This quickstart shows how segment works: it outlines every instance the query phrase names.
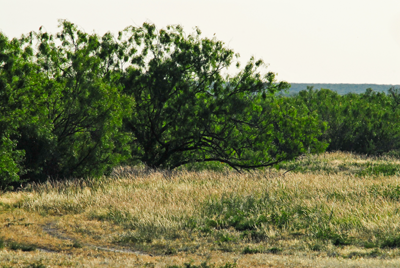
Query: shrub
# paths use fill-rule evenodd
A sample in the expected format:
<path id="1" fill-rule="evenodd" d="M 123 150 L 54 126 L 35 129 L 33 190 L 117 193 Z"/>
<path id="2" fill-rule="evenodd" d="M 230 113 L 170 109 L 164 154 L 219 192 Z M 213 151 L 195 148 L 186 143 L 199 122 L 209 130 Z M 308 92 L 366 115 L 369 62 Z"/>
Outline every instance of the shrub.
<path id="1" fill-rule="evenodd" d="M 350 151 L 363 154 L 379 155 L 400 149 L 400 127 L 397 122 L 399 121 L 400 113 L 398 103 L 400 90 L 392 88 L 390 94 L 381 93 L 375 92 L 371 89 L 366 89 L 366 92 L 362 94 L 356 94 L 350 93 L 342 96 L 337 93 L 327 89 L 314 90 L 311 86 L 308 89 L 300 92 L 290 100 L 303 114 L 313 113 L 317 114 L 320 120 L 320 126 L 325 122 L 328 124 L 328 130 L 318 139 L 329 143 L 327 151 Z"/>
<path id="2" fill-rule="evenodd" d="M 114 166 L 130 154 L 126 144 L 130 138 L 119 130 L 123 117 L 130 105 L 129 98 L 121 94 L 121 87 L 117 80 L 119 62 L 112 63 L 116 53 L 112 47 L 114 41 L 110 33 L 101 37 L 80 32 L 75 25 L 66 21 L 61 21 L 62 31 L 56 35 L 40 32 L 9 41 L 0 34 L 0 45 L 3 52 L 0 58 L 0 97 L 2 103 L 0 110 L 0 126 L 7 126 L 0 131 L 0 152 L 6 152 L 0 154 L 0 174 L 9 174 L 1 177 L 1 184 L 5 185 L 19 181 L 42 181 L 49 178 L 60 179 L 75 177 L 97 177 L 109 173 Z"/>

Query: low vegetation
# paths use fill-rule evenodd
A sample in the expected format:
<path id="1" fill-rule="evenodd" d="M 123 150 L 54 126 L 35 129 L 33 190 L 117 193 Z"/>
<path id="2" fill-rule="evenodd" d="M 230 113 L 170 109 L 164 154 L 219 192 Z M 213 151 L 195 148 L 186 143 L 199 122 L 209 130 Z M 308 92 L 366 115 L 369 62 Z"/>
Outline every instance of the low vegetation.
<path id="1" fill-rule="evenodd" d="M 84 265 L 88 267 L 125 265 L 131 267 L 239 267 L 261 266 L 282 267 L 352 266 L 369 267 L 373 266 L 394 267 L 399 265 L 400 247 L 399 225 L 400 215 L 398 204 L 400 197 L 398 169 L 399 159 L 388 157 L 369 157 L 345 153 L 336 152 L 304 157 L 281 166 L 279 170 L 269 169 L 241 174 L 228 169 L 189 171 L 183 168 L 174 172 L 152 171 L 140 166 L 115 168 L 111 176 L 98 179 L 57 181 L 29 185 L 21 191 L 3 193 L 0 198 L 0 247 L 0 262 L 3 266 L 40 267 L 56 267 Z"/>

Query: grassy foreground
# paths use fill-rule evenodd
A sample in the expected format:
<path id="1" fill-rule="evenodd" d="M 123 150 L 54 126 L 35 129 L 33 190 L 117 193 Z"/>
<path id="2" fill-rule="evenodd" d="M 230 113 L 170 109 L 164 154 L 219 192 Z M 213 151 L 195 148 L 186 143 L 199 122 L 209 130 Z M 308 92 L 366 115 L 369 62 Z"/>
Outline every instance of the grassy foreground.
<path id="1" fill-rule="evenodd" d="M 38 185 L 32 185 L 18 192 L 2 193 L 0 197 L 0 267 L 226 267 L 400 267 L 400 161 L 394 158 L 370 158 L 339 152 L 306 157 L 283 165 L 279 171 L 270 169 L 242 174 L 227 170 L 221 172 L 203 171 L 199 172 L 179 171 L 171 173 L 163 172 L 148 172 L 142 168 L 120 168 L 115 170 L 113 176 L 97 180 L 76 180 L 59 183 L 54 182 Z"/>

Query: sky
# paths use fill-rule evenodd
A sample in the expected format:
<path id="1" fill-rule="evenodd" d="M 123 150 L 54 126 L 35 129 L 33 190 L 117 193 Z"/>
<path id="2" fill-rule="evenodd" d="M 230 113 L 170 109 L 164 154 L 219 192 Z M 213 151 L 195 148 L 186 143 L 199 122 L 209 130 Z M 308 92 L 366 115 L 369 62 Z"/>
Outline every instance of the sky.
<path id="1" fill-rule="evenodd" d="M 171 25 L 181 24 L 187 33 L 191 33 L 196 26 L 200 28 L 204 37 L 215 37 L 225 42 L 226 46 L 240 54 L 240 60 L 243 65 L 252 56 L 265 61 L 268 65 L 267 71 L 278 73 L 277 79 L 293 83 L 367 83 L 400 85 L 400 0 L 239 0 L 115 0 L 111 1 L 99 0 L 0 0 L 0 31 L 10 38 L 18 37 L 31 31 L 38 31 L 39 27 L 43 26 L 42 30 L 53 33 L 58 32 L 58 19 L 66 19 L 76 24 L 85 32 L 101 34 L 108 32 L 116 33 L 129 25 L 140 26 L 145 22 L 154 23 L 158 29 Z"/>

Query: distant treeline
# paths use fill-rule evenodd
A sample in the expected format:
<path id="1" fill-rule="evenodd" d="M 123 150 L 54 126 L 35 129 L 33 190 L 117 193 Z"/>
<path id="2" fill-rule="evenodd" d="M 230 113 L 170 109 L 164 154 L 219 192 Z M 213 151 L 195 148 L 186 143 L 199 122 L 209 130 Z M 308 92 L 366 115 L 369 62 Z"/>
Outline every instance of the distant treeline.
<path id="1" fill-rule="evenodd" d="M 303 90 L 307 89 L 308 86 L 312 86 L 315 89 L 319 89 L 323 88 L 325 89 L 329 89 L 336 92 L 341 95 L 344 95 L 348 93 L 355 93 L 359 94 L 365 92 L 367 88 L 371 88 L 376 92 L 383 92 L 387 93 L 391 87 L 400 87 L 400 85 L 376 84 L 348 84 L 342 83 L 338 84 L 330 83 L 291 83 L 291 87 L 289 90 L 289 94 L 294 94 L 298 93 Z"/>

